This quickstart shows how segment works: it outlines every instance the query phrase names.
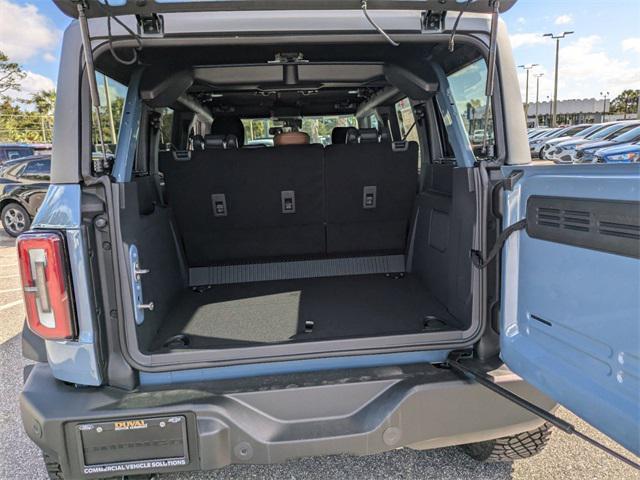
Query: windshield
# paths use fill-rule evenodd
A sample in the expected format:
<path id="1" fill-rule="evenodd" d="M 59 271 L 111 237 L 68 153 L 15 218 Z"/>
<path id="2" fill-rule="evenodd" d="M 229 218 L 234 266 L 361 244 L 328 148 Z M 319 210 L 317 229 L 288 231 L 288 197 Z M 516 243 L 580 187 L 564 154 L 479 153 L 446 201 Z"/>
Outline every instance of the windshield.
<path id="1" fill-rule="evenodd" d="M 598 131 L 606 127 L 602 124 L 597 124 L 591 126 L 580 132 L 580 136 L 581 136 L 585 138 L 589 138 L 591 137 L 589 136 L 594 134 Z"/>
<path id="2" fill-rule="evenodd" d="M 583 125 L 578 125 L 580 126 L 575 126 L 567 127 L 563 129 L 558 132 L 558 136 L 573 136 L 581 132 L 587 128 L 587 126 Z"/>
<path id="3" fill-rule="evenodd" d="M 588 139 L 593 140 L 606 139 L 622 128 L 623 128 L 623 124 L 613 124 L 597 132 Z"/>
<path id="4" fill-rule="evenodd" d="M 636 126 L 636 127 L 630 130 L 620 134 L 614 137 L 616 141 L 625 142 L 630 142 L 638 140 L 640 136 L 640 126 Z"/>
<path id="5" fill-rule="evenodd" d="M 254 119 L 242 119 L 245 132 L 245 140 L 248 145 L 262 144 L 266 146 L 272 146 L 274 134 L 281 131 L 286 131 L 291 128 L 288 124 L 295 123 L 300 125 L 297 130 L 307 133 L 310 138 L 310 143 L 317 143 L 325 146 L 331 144 L 331 136 L 332 130 L 336 127 L 358 127 L 356 118 L 352 115 L 332 115 L 334 116 L 306 117 L 300 119 L 276 120 L 268 118 Z"/>

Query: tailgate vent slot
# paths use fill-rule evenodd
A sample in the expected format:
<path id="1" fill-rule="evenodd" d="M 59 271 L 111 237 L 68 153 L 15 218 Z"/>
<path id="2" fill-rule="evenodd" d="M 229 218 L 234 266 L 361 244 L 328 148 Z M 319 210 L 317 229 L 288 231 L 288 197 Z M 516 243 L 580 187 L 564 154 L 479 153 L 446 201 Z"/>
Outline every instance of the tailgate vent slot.
<path id="1" fill-rule="evenodd" d="M 640 240 L 640 226 L 607 221 L 600 221 L 598 224 L 598 232 L 603 235 L 608 235 L 618 237 Z"/>
<path id="2" fill-rule="evenodd" d="M 526 230 L 529 237 L 556 243 L 574 246 L 636 258 L 640 258 L 640 202 L 636 201 L 583 198 L 558 197 L 531 195 L 527 201 L 526 213 L 527 223 Z"/>
<path id="3" fill-rule="evenodd" d="M 569 210 L 540 207 L 537 211 L 536 219 L 538 224 L 550 227 L 561 228 L 578 231 L 589 232 L 591 221 L 589 211 Z"/>

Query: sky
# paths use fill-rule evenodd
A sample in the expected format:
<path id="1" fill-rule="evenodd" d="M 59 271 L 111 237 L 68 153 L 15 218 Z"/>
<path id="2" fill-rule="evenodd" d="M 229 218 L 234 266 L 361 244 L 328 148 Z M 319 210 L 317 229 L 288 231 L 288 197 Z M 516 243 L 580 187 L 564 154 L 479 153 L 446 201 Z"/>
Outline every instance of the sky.
<path id="1" fill-rule="evenodd" d="M 640 0 L 518 0 L 515 6 L 502 16 L 507 24 L 517 65 L 540 64 L 529 72 L 545 74 L 540 78 L 540 101 L 552 94 L 555 53 L 555 42 L 541 35 L 545 33 L 576 32 L 560 42 L 559 99 L 584 98 L 602 98 L 601 92 L 608 92 L 611 98 L 628 88 L 640 89 Z M 24 98 L 31 92 L 55 88 L 62 35 L 70 20 L 57 9 L 51 0 L 0 0 L 0 48 L 14 61 L 19 62 L 27 73 L 20 96 Z M 535 101 L 535 78 L 530 76 L 529 102 Z M 525 95 L 525 72 L 520 68 L 519 75 L 523 99 Z"/>

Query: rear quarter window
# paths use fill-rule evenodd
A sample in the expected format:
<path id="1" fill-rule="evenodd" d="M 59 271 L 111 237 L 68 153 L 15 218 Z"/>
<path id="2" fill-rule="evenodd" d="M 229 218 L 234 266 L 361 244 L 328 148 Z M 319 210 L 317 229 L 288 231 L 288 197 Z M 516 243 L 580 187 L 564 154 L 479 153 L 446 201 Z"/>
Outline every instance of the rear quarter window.
<path id="1" fill-rule="evenodd" d="M 482 144 L 485 124 L 486 99 L 485 90 L 487 75 L 487 67 L 484 59 L 480 59 L 447 76 L 449 85 L 458 111 L 462 119 L 470 144 L 475 148 Z M 494 127 L 492 114 L 490 110 L 487 119 L 487 138 L 490 144 L 494 142 Z"/>

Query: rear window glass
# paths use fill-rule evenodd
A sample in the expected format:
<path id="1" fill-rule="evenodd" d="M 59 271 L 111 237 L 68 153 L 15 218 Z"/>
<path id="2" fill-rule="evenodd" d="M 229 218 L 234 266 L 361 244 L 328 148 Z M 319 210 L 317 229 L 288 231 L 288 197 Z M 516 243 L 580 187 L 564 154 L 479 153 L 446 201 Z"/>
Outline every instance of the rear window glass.
<path id="1" fill-rule="evenodd" d="M 127 87 L 105 75 L 97 72 L 96 75 L 100 99 L 100 121 L 108 153 L 115 153 L 115 147 L 117 143 L 127 90 Z M 93 116 L 92 142 L 94 146 L 100 145 L 99 135 L 97 127 L 95 124 L 95 116 Z"/>
<path id="2" fill-rule="evenodd" d="M 400 130 L 401 138 L 402 139 L 410 141 L 419 142 L 417 129 L 413 111 L 409 100 L 406 98 L 401 100 L 395 104 L 395 110 L 398 120 Z"/>
<path id="3" fill-rule="evenodd" d="M 174 111 L 169 108 L 164 108 L 161 114 L 160 127 L 160 145 L 161 149 L 168 149 L 171 145 L 173 141 L 172 137 L 173 129 Z"/>
<path id="4" fill-rule="evenodd" d="M 487 75 L 487 68 L 484 59 L 480 59 L 448 76 L 449 85 L 458 111 L 461 117 L 471 145 L 475 147 L 482 144 L 483 138 L 485 119 L 486 101 L 485 90 Z M 488 141 L 493 144 L 494 132 L 492 115 L 489 111 L 487 133 Z"/>

